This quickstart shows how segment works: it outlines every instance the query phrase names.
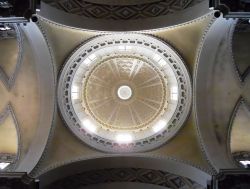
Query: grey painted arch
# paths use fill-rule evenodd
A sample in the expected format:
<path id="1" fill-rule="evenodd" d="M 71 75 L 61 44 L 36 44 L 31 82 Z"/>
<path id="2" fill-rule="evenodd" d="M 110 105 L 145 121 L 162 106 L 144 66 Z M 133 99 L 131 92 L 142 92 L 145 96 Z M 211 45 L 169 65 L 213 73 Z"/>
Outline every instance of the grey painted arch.
<path id="1" fill-rule="evenodd" d="M 36 134 L 33 140 L 32 140 L 28 151 L 23 158 L 19 160 L 18 165 L 15 171 L 18 172 L 25 172 L 30 173 L 38 163 L 46 147 L 47 143 L 50 133 L 52 125 L 55 108 L 55 83 L 54 72 L 52 63 L 52 59 L 46 42 L 40 30 L 36 24 L 31 22 L 24 26 L 21 27 L 23 31 L 26 36 L 33 53 L 35 60 L 37 74 L 39 91 L 40 95 L 40 113 L 39 124 L 37 128 Z"/>
<path id="2" fill-rule="evenodd" d="M 217 19 L 208 32 L 199 56 L 195 77 L 194 88 L 194 105 L 199 136 L 208 159 L 217 172 L 221 169 L 225 169 L 236 168 L 232 158 L 228 143 L 228 139 L 227 137 L 229 128 L 230 118 L 234 109 L 235 104 L 240 96 L 237 91 L 239 88 L 240 81 L 237 75 L 232 59 L 232 55 L 231 42 L 235 24 L 238 21 L 231 19 L 227 20 L 221 17 Z"/>
<path id="3" fill-rule="evenodd" d="M 157 170 L 163 171 L 180 176 L 188 178 L 193 181 L 205 187 L 207 186 L 207 182 L 210 181 L 212 176 L 208 173 L 202 170 L 185 163 L 172 159 L 155 157 L 151 156 L 141 155 L 108 155 L 106 156 L 94 157 L 87 159 L 81 159 L 73 161 L 65 162 L 62 164 L 53 166 L 50 168 L 44 171 L 37 177 L 40 181 L 41 185 L 41 188 L 45 187 L 54 182 L 63 178 L 76 174 L 93 170 L 115 168 L 139 168 Z"/>

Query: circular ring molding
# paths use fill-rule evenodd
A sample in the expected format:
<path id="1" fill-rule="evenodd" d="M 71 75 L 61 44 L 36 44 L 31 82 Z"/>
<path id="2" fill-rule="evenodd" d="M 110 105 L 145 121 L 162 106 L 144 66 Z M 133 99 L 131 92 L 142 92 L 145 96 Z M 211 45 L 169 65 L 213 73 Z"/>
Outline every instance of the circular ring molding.
<path id="1" fill-rule="evenodd" d="M 161 145 L 174 136 L 181 127 L 188 116 L 191 104 L 191 84 L 189 75 L 184 63 L 177 53 L 170 46 L 155 38 L 150 36 L 139 34 L 127 34 L 121 34 L 105 35 L 94 38 L 83 45 L 73 53 L 66 63 L 62 71 L 59 82 L 58 91 L 58 101 L 61 113 L 67 125 L 78 138 L 98 150 L 112 152 L 136 152 L 149 150 Z"/>

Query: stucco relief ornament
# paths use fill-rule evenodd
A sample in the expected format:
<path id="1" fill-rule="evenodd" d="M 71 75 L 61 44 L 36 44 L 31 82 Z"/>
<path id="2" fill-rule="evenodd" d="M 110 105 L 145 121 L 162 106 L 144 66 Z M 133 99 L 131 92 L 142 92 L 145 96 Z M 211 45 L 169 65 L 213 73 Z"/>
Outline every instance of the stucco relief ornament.
<path id="1" fill-rule="evenodd" d="M 62 71 L 59 82 L 58 91 L 58 101 L 61 113 L 67 125 L 78 138 L 98 150 L 118 153 L 125 152 L 136 152 L 149 150 L 158 147 L 174 136 L 181 127 L 188 115 L 191 104 L 191 84 L 189 75 L 184 63 L 177 53 L 170 46 L 155 38 L 150 36 L 139 34 L 127 34 L 121 34 L 105 35 L 97 37 L 86 43 L 76 50 L 67 61 Z"/>

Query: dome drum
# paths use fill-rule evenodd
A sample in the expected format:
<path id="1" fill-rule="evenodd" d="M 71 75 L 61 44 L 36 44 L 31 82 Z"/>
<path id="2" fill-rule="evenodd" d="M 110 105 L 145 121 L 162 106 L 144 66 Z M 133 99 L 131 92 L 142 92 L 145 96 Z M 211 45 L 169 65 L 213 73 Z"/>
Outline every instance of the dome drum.
<path id="1" fill-rule="evenodd" d="M 156 147 L 162 144 L 175 135 L 182 125 L 188 115 L 191 103 L 191 84 L 189 75 L 182 60 L 172 48 L 153 37 L 139 34 L 116 34 L 96 37 L 79 48 L 67 61 L 62 71 L 58 89 L 59 101 L 59 106 L 63 117 L 70 129 L 83 141 L 93 147 L 103 151 L 116 152 L 135 152 L 148 150 Z"/>

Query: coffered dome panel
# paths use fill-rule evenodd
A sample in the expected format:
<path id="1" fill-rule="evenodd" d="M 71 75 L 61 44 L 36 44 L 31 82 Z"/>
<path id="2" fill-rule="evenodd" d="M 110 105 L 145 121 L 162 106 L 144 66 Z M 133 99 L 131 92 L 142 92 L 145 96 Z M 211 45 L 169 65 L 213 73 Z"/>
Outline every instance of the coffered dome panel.
<path id="1" fill-rule="evenodd" d="M 97 4 L 106 5 L 137 5 L 151 3 L 159 2 L 162 0 L 118 0 L 120 1 L 114 0 L 86 0 L 84 1 Z"/>
<path id="2" fill-rule="evenodd" d="M 209 2 L 205 0 L 121 0 L 117 1 L 113 0 L 70 0 L 72 1 L 64 0 L 41 0 L 41 10 L 38 14 L 43 17 L 54 22 L 70 27 L 94 30 L 103 31 L 130 31 L 147 30 L 172 26 L 182 24 L 198 18 L 210 12 L 209 8 Z"/>
<path id="3" fill-rule="evenodd" d="M 93 39 L 83 45 L 69 58 L 64 67 L 60 77 L 58 90 L 59 100 L 59 106 L 63 117 L 68 126 L 73 132 L 77 136 L 83 141 L 99 150 L 113 152 L 130 152 L 150 150 L 164 143 L 175 135 L 182 125 L 188 115 L 191 103 L 191 84 L 189 75 L 182 60 L 176 52 L 166 44 L 152 37 L 139 34 L 130 34 L 126 33 L 100 36 Z"/>

